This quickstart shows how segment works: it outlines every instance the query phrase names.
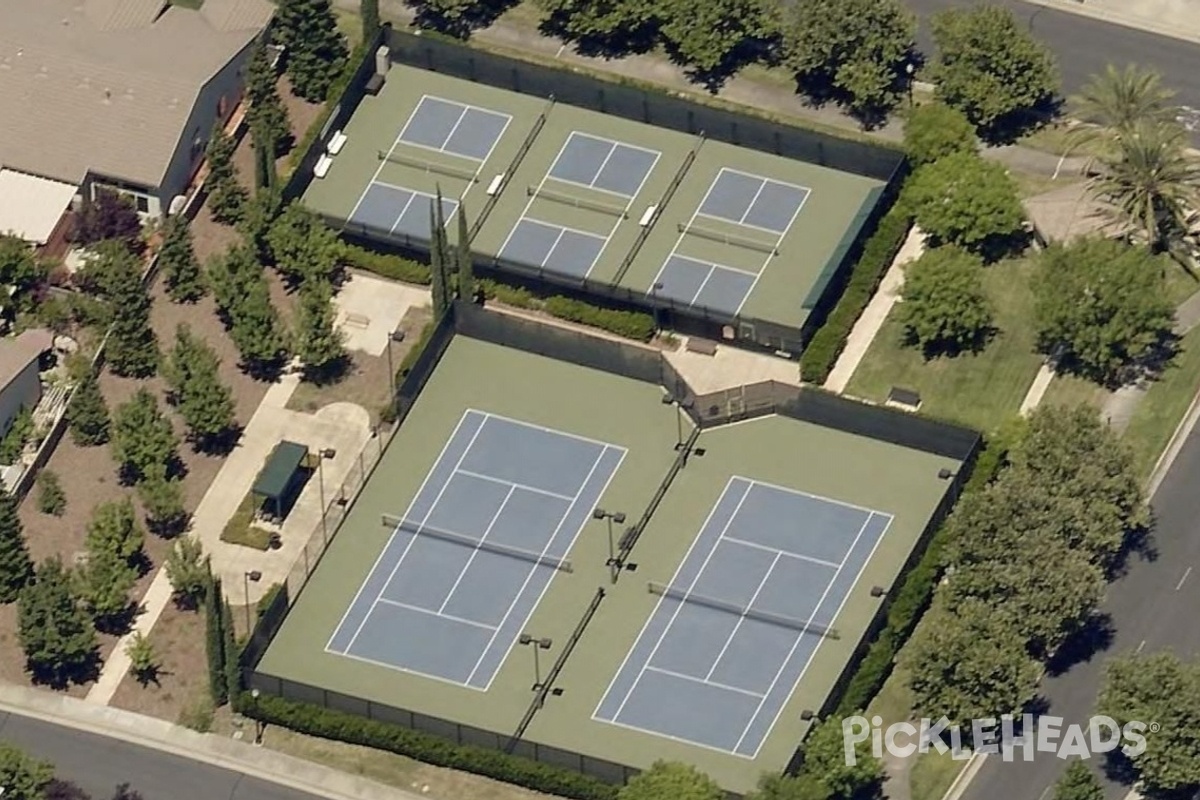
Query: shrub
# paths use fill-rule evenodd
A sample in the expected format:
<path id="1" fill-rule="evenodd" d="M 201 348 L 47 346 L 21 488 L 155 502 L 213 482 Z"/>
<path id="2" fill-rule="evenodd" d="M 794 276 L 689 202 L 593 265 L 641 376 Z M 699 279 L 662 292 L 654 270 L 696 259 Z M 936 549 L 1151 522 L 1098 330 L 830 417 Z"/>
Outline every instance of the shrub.
<path id="1" fill-rule="evenodd" d="M 429 285 L 431 281 L 430 269 L 428 265 L 396 255 L 380 253 L 352 245 L 345 245 L 343 258 L 348 266 L 360 269 L 388 279 L 421 285 Z"/>
<path id="2" fill-rule="evenodd" d="M 208 733 L 212 728 L 215 714 L 215 710 L 212 700 L 205 695 L 194 700 L 182 709 L 177 719 L 178 723 L 182 726 L 201 733 Z"/>
<path id="3" fill-rule="evenodd" d="M 244 696 L 240 706 L 248 716 L 313 736 L 380 749 L 419 760 L 432 765 L 471 772 L 545 793 L 583 800 L 616 800 L 618 788 L 595 778 L 559 767 L 507 754 L 501 751 L 454 743 L 428 733 L 264 694 L 255 700 Z"/>
<path id="4" fill-rule="evenodd" d="M 823 384 L 845 345 L 846 338 L 869 302 L 885 272 L 892 262 L 908 234 L 911 224 L 911 217 L 903 201 L 899 201 L 881 220 L 875 232 L 865 245 L 862 254 L 853 269 L 840 299 L 821 327 L 812 337 L 801 358 L 801 378 L 817 385 Z"/>
<path id="5" fill-rule="evenodd" d="M 42 513 L 55 516 L 60 516 L 64 513 L 66 506 L 66 498 L 57 474 L 50 470 L 42 470 L 37 479 L 39 494 L 37 502 L 38 510 Z"/>
<path id="6" fill-rule="evenodd" d="M 624 337 L 641 341 L 648 341 L 653 335 L 655 329 L 653 317 L 648 314 L 602 308 L 581 301 L 563 297 L 555 296 L 545 300 L 542 308 L 548 313 L 558 318 L 598 328 Z"/>

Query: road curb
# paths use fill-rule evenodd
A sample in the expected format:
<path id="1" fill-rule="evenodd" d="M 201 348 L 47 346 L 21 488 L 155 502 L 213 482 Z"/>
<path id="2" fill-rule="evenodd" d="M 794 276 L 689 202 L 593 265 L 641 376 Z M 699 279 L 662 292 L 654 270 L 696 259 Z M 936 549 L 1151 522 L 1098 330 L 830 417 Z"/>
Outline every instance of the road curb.
<path id="1" fill-rule="evenodd" d="M 1089 18 L 1106 23 L 1143 31 L 1157 35 L 1193 43 L 1200 43 L 1200 30 L 1194 31 L 1182 30 L 1169 24 L 1092 7 L 1084 0 L 1024 0 L 1029 4 L 1060 11 L 1066 13 Z"/>
<path id="2" fill-rule="evenodd" d="M 159 719 L 110 707 L 93 705 L 83 700 L 9 684 L 0 684 L 0 713 L 6 713 L 105 737 L 196 761 L 331 800 L 416 800 L 422 796 L 275 751 L 211 734 L 201 734 Z"/>

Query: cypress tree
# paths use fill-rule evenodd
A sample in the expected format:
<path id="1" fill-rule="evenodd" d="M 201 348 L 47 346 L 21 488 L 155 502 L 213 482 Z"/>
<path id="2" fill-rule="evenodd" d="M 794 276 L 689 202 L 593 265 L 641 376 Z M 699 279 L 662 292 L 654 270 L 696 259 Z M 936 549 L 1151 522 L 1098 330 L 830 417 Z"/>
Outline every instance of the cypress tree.
<path id="1" fill-rule="evenodd" d="M 430 247 L 431 285 L 432 306 L 435 318 L 440 317 L 448 306 L 449 291 L 445 281 L 444 252 L 441 244 L 440 201 L 436 205 L 431 204 L 430 210 L 431 224 Z"/>
<path id="2" fill-rule="evenodd" d="M 288 48 L 287 70 L 296 94 L 312 102 L 324 101 L 332 83 L 342 71 L 348 54 L 345 42 L 338 28 L 330 0 L 281 0 L 275 18 L 274 34 L 276 41 Z"/>
<path id="3" fill-rule="evenodd" d="M 191 232 L 186 220 L 178 215 L 167 219 L 164 241 L 159 254 L 159 263 L 165 278 L 168 294 L 175 303 L 191 303 L 200 299 L 205 291 L 201 269 L 194 251 Z"/>
<path id="4" fill-rule="evenodd" d="M 206 180 L 208 195 L 208 206 L 213 217 L 218 223 L 233 224 L 240 219 L 247 196 L 245 189 L 238 183 L 236 169 L 233 160 L 236 144 L 224 131 L 218 122 L 214 127 L 207 146 L 206 155 L 209 173 Z"/>
<path id="5" fill-rule="evenodd" d="M 16 600 L 21 590 L 30 583 L 34 575 L 34 568 L 23 537 L 23 529 L 19 516 L 15 498 L 0 486 L 0 603 L 9 603 Z"/>
<path id="6" fill-rule="evenodd" d="M 290 137 L 290 121 L 277 89 L 277 75 L 271 63 L 265 43 L 261 40 L 255 44 L 247 63 L 246 82 L 246 94 L 248 102 L 247 121 L 255 137 L 256 150 L 261 149 L 271 162 L 283 151 Z"/>
<path id="7" fill-rule="evenodd" d="M 159 359 L 158 341 L 150 322 L 150 298 L 141 277 L 140 263 L 131 257 L 128 261 L 114 266 L 106 299 L 113 311 L 113 321 L 106 347 L 106 361 L 115 373 L 123 377 L 145 378 L 155 374 Z"/>
<path id="8" fill-rule="evenodd" d="M 381 24 L 378 0 L 361 0 L 360 9 L 363 41 L 367 43 L 371 42 L 381 26 Z"/>
<path id="9" fill-rule="evenodd" d="M 238 702 L 241 689 L 241 674 L 239 661 L 240 651 L 237 640 L 232 610 L 229 603 L 226 599 L 222 604 L 221 624 L 224 660 L 225 683 L 227 696 L 234 711 L 238 711 Z"/>
<path id="10" fill-rule="evenodd" d="M 458 294 L 459 298 L 471 303 L 475 297 L 475 284 L 469 231 L 464 204 L 460 204 L 457 210 L 457 245 L 455 249 L 455 255 L 457 263 L 458 287 Z"/>
<path id="11" fill-rule="evenodd" d="M 101 393 L 95 376 L 88 373 L 73 394 L 67 412 L 72 438 L 75 444 L 81 446 L 94 446 L 104 444 L 109 440 L 111 420 L 105 400 Z"/>
<path id="12" fill-rule="evenodd" d="M 210 695 L 215 706 L 223 704 L 227 697 L 227 689 L 225 667 L 224 640 L 222 629 L 222 597 L 220 580 L 210 574 L 205 600 L 206 626 L 206 649 L 209 678 Z"/>

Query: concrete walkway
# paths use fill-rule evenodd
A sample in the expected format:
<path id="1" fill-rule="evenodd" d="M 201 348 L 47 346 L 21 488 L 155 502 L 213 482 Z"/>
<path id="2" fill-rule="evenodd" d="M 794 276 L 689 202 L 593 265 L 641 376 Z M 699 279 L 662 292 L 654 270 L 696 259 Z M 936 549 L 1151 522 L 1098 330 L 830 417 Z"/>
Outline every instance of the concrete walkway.
<path id="1" fill-rule="evenodd" d="M 843 392 L 895 304 L 899 302 L 904 280 L 904 267 L 921 256 L 925 251 L 926 236 L 917 226 L 913 227 L 881 282 L 879 287 L 848 336 L 843 350 L 822 387 L 837 394 Z"/>
<path id="2" fill-rule="evenodd" d="M 1043 363 L 1021 404 L 1019 411 L 1020 416 L 1028 416 L 1041 402 L 1055 375 L 1053 368 L 1048 364 Z"/>
<path id="3" fill-rule="evenodd" d="M 0 684 L 0 711 L 111 738 L 139 746 L 207 764 L 332 800 L 416 800 L 422 796 L 264 748 L 210 734 L 201 734 L 159 719 L 114 708 L 101 707 L 61 694 L 45 692 L 14 685 Z"/>
<path id="4" fill-rule="evenodd" d="M 1033 4 L 1047 7 L 1074 14 L 1182 40 L 1200 43 L 1200 4 L 1195 0 L 1026 0 Z"/>

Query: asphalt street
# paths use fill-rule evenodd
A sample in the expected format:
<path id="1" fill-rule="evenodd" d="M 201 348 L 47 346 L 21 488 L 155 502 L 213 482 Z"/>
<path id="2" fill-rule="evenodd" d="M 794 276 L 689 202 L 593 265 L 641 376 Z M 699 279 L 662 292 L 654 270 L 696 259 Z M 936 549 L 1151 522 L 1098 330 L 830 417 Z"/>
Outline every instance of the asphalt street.
<path id="1" fill-rule="evenodd" d="M 1191 120 L 1193 140 L 1200 146 L 1200 99 L 1200 46 L 1194 44 L 1015 0 L 992 0 L 995 4 L 1010 8 L 1035 36 L 1047 44 L 1057 57 L 1065 93 L 1075 93 L 1095 74 L 1102 72 L 1108 64 L 1123 65 L 1131 63 L 1154 68 L 1163 75 L 1165 84 L 1176 91 L 1175 101 L 1196 113 Z M 918 48 L 927 55 L 934 53 L 929 22 L 931 15 L 948 8 L 978 5 L 977 0 L 905 0 L 905 5 L 919 15 Z"/>
<path id="2" fill-rule="evenodd" d="M 1108 647 L 1060 675 L 1043 682 L 1043 695 L 1049 703 L 1048 714 L 1063 717 L 1067 723 L 1085 724 L 1092 713 L 1103 677 L 1104 661 L 1115 654 L 1141 650 L 1148 652 L 1171 649 L 1183 656 L 1200 655 L 1200 626 L 1195 613 L 1200 606 L 1200 507 L 1200 431 L 1191 433 L 1152 500 L 1156 521 L 1150 557 L 1133 557 L 1126 574 L 1110 586 L 1103 609 L 1111 618 L 1115 633 Z M 1037 753 L 1033 762 L 1014 761 L 1009 763 L 990 755 L 964 795 L 967 800 L 1039 800 L 1047 796 L 1066 765 L 1048 753 Z M 1130 787 L 1107 779 L 1107 796 L 1115 800 L 1127 794 Z"/>
<path id="3" fill-rule="evenodd" d="M 37 757 L 55 763 L 57 777 L 75 782 L 97 800 L 108 800 L 117 784 L 128 783 L 147 800 L 322 800 L 317 796 L 300 792 L 239 773 L 106 737 L 92 734 L 7 713 L 0 713 L 0 740 L 10 743 Z"/>

